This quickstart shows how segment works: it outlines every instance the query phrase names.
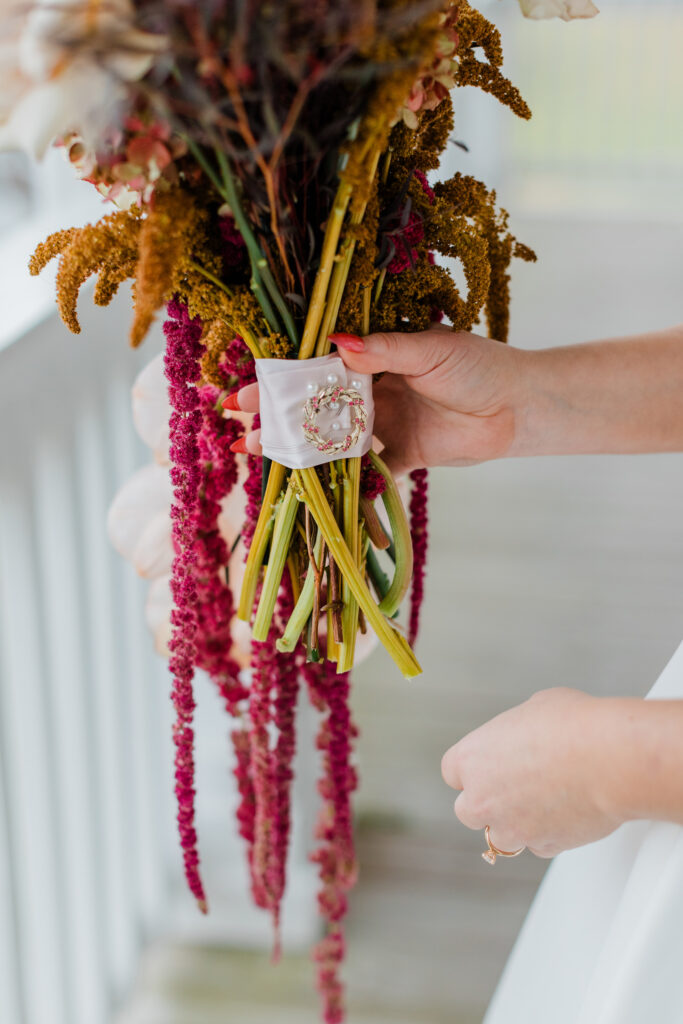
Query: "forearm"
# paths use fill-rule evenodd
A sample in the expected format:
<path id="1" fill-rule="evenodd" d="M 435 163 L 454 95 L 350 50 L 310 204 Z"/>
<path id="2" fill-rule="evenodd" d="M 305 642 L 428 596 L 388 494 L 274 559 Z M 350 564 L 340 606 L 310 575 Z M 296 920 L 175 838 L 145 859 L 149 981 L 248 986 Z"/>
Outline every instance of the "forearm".
<path id="1" fill-rule="evenodd" d="M 649 819 L 683 823 L 683 700 L 648 700 L 624 698 L 599 698 L 596 705 L 594 741 L 597 745 L 596 770 L 602 777 L 596 781 L 603 793 L 607 810 L 624 820 Z"/>
<path id="2" fill-rule="evenodd" d="M 603 341 L 536 351 L 517 350 L 520 391 L 516 405 L 515 437 L 507 455 L 512 456 L 559 454 L 634 453 L 683 451 L 683 325 L 670 329 L 625 339 Z"/>

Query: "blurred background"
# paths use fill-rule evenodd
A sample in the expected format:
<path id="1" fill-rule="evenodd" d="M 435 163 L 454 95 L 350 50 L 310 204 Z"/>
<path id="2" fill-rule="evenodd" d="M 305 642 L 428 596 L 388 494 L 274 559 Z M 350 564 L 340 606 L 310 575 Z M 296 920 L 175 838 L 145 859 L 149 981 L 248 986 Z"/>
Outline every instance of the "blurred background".
<path id="1" fill-rule="evenodd" d="M 54 314 L 51 280 L 28 278 L 25 257 L 50 230 L 101 216 L 102 206 L 54 154 L 38 169 L 11 152 L 0 156 L 0 980 L 3 1024 L 314 1024 L 318 1016 L 307 947 L 316 934 L 314 878 L 306 853 L 315 809 L 312 723 L 303 716 L 283 962 L 269 966 L 269 925 L 248 908 L 241 849 L 235 837 L 226 723 L 209 687 L 198 682 L 199 832 L 212 914 L 199 921 L 180 877 L 173 814 L 168 678 L 144 625 L 145 584 L 109 549 L 104 526 L 108 503 L 126 477 L 149 458 L 130 425 L 130 387 L 139 369 L 162 347 L 158 332 L 137 354 L 127 348 L 128 295 L 106 310 L 93 311 L 84 295 L 81 336 L 69 336 Z M 491 868 L 481 860 L 482 838 L 458 825 L 438 768 L 442 753 L 466 732 L 544 686 L 571 685 L 599 694 L 646 694 L 683 635 L 683 455 L 522 459 L 432 474 L 430 579 L 419 652 L 426 673 L 406 684 L 379 651 L 356 671 L 354 696 L 361 784 L 356 803 L 360 880 L 351 903 L 348 969 L 348 1024 L 474 1024 L 479 1021 L 547 863 L 527 855 Z M 542 347 L 661 328 L 681 321 L 683 233 L 683 2 L 599 0 L 600 17 L 572 24 L 524 21 L 511 0 L 482 3 L 503 33 L 507 71 L 535 111 L 531 123 L 521 123 L 470 88 L 456 93 L 456 139 L 443 173 L 461 169 L 495 186 L 517 236 L 536 250 L 539 263 L 513 267 L 512 345 Z"/>

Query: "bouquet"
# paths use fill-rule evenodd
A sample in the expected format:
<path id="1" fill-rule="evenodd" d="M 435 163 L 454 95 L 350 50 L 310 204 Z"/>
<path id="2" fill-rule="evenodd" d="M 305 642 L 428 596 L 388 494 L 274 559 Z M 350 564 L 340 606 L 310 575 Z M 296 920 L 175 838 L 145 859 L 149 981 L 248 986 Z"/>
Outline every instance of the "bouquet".
<path id="1" fill-rule="evenodd" d="M 44 88 L 62 89 L 63 122 L 53 134 L 77 173 L 117 207 L 94 225 L 56 232 L 38 246 L 30 265 L 33 274 L 58 257 L 57 300 L 62 319 L 78 333 L 77 298 L 82 283 L 95 274 L 94 302 L 106 306 L 124 281 L 133 280 L 132 345 L 140 345 L 159 310 L 166 308 L 164 363 L 169 395 L 173 562 L 170 654 L 179 832 L 188 884 L 202 911 L 207 910 L 194 826 L 193 677 L 197 668 L 209 674 L 233 719 L 240 831 L 246 842 L 254 901 L 271 913 L 277 930 L 285 881 L 296 704 L 302 681 L 321 717 L 322 807 L 316 835 L 324 934 L 315 951 L 325 1022 L 343 1021 L 343 995 L 338 971 L 344 952 L 343 921 L 355 875 L 350 796 L 357 783 L 350 752 L 355 733 L 347 703 L 358 634 L 374 632 L 404 677 L 421 672 L 413 649 L 418 627 L 427 544 L 426 471 L 413 472 L 409 516 L 380 454 L 372 449 L 372 380 L 349 377 L 330 347 L 333 332 L 420 331 L 445 315 L 455 330 L 467 330 L 484 315 L 492 337 L 505 341 L 508 323 L 508 267 L 512 257 L 535 257 L 509 233 L 506 214 L 483 184 L 460 172 L 444 182 L 430 180 L 453 130 L 452 87 L 478 85 L 525 119 L 531 114 L 517 90 L 503 75 L 500 33 L 465 0 L 213 0 L 112 0 L 38 7 L 32 30 L 46 61 L 60 64 Z M 264 457 L 247 456 L 243 519 L 236 538 L 247 553 L 240 594 L 233 596 L 233 562 L 221 521 L 222 505 L 239 480 L 235 446 L 245 427 L 224 409 L 231 395 L 258 376 L 261 387 Z M 233 642 L 235 619 L 251 623 L 251 666 L 243 670 Z M 436 256 L 459 259 L 468 287 L 464 295 Z M 410 590 L 407 631 L 396 619 Z"/>

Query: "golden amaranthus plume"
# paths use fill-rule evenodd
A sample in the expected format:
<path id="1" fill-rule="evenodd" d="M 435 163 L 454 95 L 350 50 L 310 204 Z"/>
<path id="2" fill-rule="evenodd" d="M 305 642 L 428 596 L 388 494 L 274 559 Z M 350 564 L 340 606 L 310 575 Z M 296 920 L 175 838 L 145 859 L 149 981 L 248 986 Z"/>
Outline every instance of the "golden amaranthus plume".
<path id="1" fill-rule="evenodd" d="M 134 280 L 134 318 L 131 330 L 131 344 L 137 347 L 147 333 L 157 311 L 176 293 L 197 292 L 197 301 L 205 314 L 209 303 L 202 296 L 206 283 L 203 274 L 218 275 L 221 271 L 220 259 L 209 243 L 207 229 L 209 214 L 199 207 L 187 190 L 177 188 L 155 196 L 154 204 L 143 212 L 137 208 L 111 213 L 95 224 L 55 232 L 38 246 L 29 263 L 30 273 L 37 276 L 52 258 L 59 257 L 56 288 L 58 307 L 61 317 L 73 333 L 80 333 L 77 306 L 79 290 L 90 276 L 98 274 L 94 297 L 95 304 L 105 306 L 109 304 L 124 280 Z M 211 306 L 216 316 L 220 293 L 210 284 Z"/>
<path id="2" fill-rule="evenodd" d="M 518 90 L 502 73 L 503 53 L 500 31 L 478 11 L 472 8 L 466 0 L 461 0 L 457 27 L 459 39 L 458 50 L 459 64 L 455 82 L 458 86 L 473 85 L 491 94 L 521 118 L 528 120 L 531 116 L 531 111 Z M 478 46 L 482 49 L 486 58 L 486 62 L 479 60 L 474 51 Z"/>

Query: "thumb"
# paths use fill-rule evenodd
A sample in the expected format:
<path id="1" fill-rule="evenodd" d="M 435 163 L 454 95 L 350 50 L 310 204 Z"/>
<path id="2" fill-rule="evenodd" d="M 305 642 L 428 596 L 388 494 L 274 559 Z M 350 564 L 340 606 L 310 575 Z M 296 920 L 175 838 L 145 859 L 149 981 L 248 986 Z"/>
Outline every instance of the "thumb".
<path id="1" fill-rule="evenodd" d="M 363 338 L 346 333 L 332 334 L 329 339 L 336 345 L 342 360 L 349 368 L 358 372 L 371 374 L 386 371 L 407 376 L 418 376 L 427 373 L 441 363 L 446 355 L 452 348 L 457 335 L 448 328 L 438 327 L 427 331 L 411 333 L 389 332 L 371 334 Z"/>

